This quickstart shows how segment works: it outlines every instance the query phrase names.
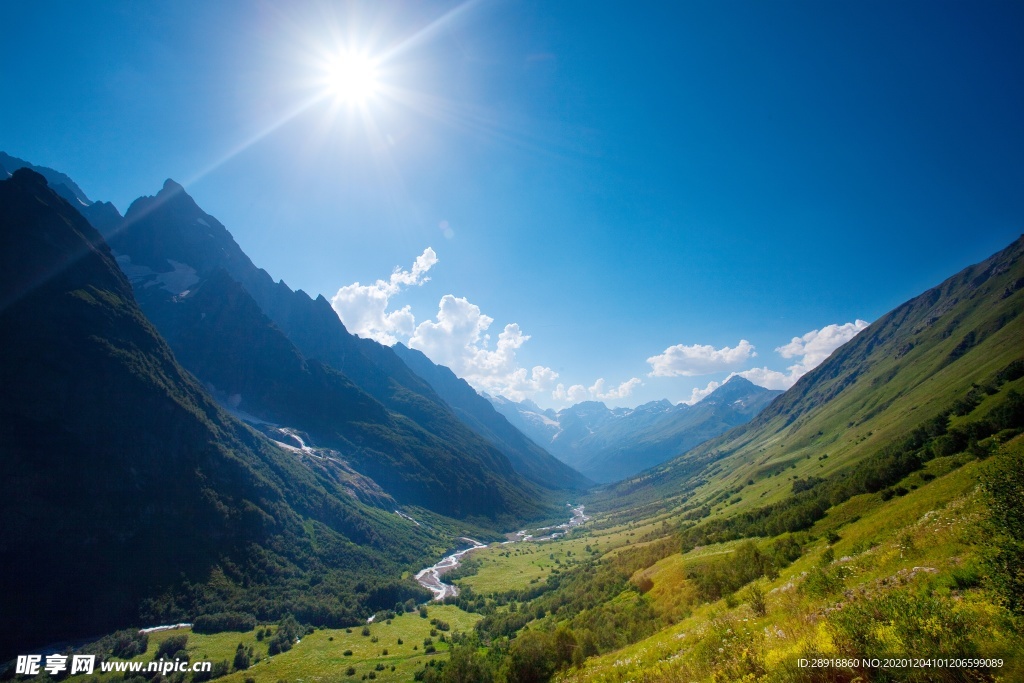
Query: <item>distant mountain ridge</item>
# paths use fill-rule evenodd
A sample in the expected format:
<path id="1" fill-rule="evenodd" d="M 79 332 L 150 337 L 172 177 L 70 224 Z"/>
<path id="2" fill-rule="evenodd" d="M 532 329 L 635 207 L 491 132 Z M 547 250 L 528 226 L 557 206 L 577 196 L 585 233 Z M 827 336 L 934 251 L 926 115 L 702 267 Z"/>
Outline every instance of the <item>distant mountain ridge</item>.
<path id="1" fill-rule="evenodd" d="M 120 266 L 130 275 L 143 309 L 152 317 L 193 372 L 237 400 L 239 409 L 263 419 L 281 419 L 284 415 L 323 444 L 340 450 L 354 468 L 369 476 L 401 502 L 423 506 L 448 516 L 501 519 L 503 524 L 544 515 L 550 505 L 538 485 L 523 479 L 500 450 L 460 421 L 445 402 L 389 348 L 350 335 L 323 296 L 314 300 L 301 291 L 295 292 L 254 265 L 220 222 L 199 208 L 181 186 L 168 179 L 157 196 L 136 199 L 109 237 Z M 311 371 L 318 377 L 313 394 L 324 401 L 318 406 L 305 399 L 306 410 L 289 409 L 274 389 L 297 392 L 296 382 L 309 384 Z M 249 337 L 264 340 L 258 347 L 241 342 Z M 276 385 L 255 386 L 270 376 L 276 377 Z M 339 406 L 333 414 L 324 413 L 325 404 Z M 241 343 L 216 342 L 228 336 Z M 291 375 L 282 371 L 287 364 L 297 372 Z M 362 417 L 348 409 L 359 405 Z M 203 339 L 202 344 L 189 344 L 188 339 Z"/>
<path id="2" fill-rule="evenodd" d="M 569 465 L 598 482 L 611 482 L 625 478 L 662 462 L 753 418 L 782 392 L 764 389 L 739 376 L 732 378 L 703 400 L 691 406 L 684 404 L 674 405 L 665 399 L 644 404 L 632 409 L 622 408 L 610 409 L 601 402 L 585 401 L 560 411 L 542 410 L 532 402 L 516 403 L 502 397 L 490 397 L 492 404 L 515 426 Z"/>

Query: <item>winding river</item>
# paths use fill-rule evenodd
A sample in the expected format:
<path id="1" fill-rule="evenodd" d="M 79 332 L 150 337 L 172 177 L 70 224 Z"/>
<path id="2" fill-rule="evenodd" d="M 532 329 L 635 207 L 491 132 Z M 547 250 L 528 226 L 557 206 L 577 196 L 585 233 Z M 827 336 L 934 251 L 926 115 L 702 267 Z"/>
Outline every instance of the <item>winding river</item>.
<path id="1" fill-rule="evenodd" d="M 463 537 L 458 539 L 470 544 L 470 546 L 444 557 L 437 563 L 418 572 L 415 577 L 419 584 L 428 589 L 434 594 L 433 601 L 441 601 L 448 597 L 458 596 L 458 587 L 442 582 L 442 576 L 457 567 L 461 558 L 468 553 L 487 546 L 469 537 Z M 541 541 L 553 539 L 565 535 L 571 529 L 581 525 L 589 519 L 584 513 L 584 505 L 574 506 L 570 505 L 572 512 L 572 518 L 564 524 L 534 530 L 544 535 L 537 536 L 524 530 L 516 533 L 505 544 L 523 541 Z"/>

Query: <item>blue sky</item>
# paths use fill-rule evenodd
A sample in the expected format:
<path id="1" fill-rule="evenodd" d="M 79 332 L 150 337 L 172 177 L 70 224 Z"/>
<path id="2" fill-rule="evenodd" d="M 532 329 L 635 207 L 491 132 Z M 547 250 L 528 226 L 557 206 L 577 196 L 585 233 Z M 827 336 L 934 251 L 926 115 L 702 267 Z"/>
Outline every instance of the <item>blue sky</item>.
<path id="1" fill-rule="evenodd" d="M 362 334 L 416 345 L 481 388 L 552 406 L 602 396 L 611 405 L 634 405 L 652 399 L 690 400 L 736 371 L 766 385 L 784 387 L 866 322 L 1013 241 L 1024 229 L 1024 9 L 1020 2 L 692 2 L 666 3 L 481 1 L 473 2 L 309 3 L 176 2 L 172 3 L 5 3 L 0 28 L 5 57 L 0 67 L 0 150 L 69 173 L 93 199 L 111 200 L 122 210 L 172 176 L 226 226 L 256 263 L 294 288 L 334 298 L 350 328 Z M 374 93 L 358 104 L 340 97 L 325 84 L 326 64 L 346 49 L 375 60 Z"/>

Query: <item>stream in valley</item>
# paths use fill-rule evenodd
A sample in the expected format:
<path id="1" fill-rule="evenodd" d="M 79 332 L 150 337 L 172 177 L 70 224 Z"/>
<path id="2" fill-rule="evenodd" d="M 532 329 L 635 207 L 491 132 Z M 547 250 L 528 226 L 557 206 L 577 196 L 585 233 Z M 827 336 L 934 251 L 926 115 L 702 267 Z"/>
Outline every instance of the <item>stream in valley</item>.
<path id="1" fill-rule="evenodd" d="M 441 601 L 448 597 L 458 596 L 458 587 L 442 582 L 443 575 L 458 566 L 461 558 L 468 553 L 487 546 L 471 538 L 464 537 L 460 539 L 472 545 L 446 556 L 437 563 L 418 572 L 415 577 L 418 583 L 434 593 L 433 601 Z M 574 528 L 583 524 L 588 518 L 584 513 L 584 505 L 570 506 L 573 515 L 568 522 L 560 525 L 532 530 L 536 533 L 529 533 L 525 530 L 515 533 L 504 544 L 526 541 L 539 541 L 550 540 L 564 535 Z"/>

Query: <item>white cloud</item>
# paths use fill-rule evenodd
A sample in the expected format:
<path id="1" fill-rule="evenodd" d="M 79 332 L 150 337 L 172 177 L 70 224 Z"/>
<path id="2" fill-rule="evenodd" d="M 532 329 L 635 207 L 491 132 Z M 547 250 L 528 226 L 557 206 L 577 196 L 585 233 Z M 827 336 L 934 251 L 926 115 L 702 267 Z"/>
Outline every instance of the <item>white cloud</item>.
<path id="1" fill-rule="evenodd" d="M 406 337 L 414 333 L 415 319 L 409 305 L 394 311 L 387 311 L 390 298 L 409 286 L 421 286 L 430 279 L 425 275 L 438 261 L 436 253 L 429 246 L 415 261 L 411 269 L 407 271 L 396 268 L 388 280 L 378 280 L 370 285 L 362 285 L 358 282 L 340 288 L 331 301 L 333 307 L 349 331 L 362 337 L 369 337 L 383 344 L 392 345 L 398 341 L 396 334 Z"/>
<path id="2" fill-rule="evenodd" d="M 696 387 L 693 388 L 689 399 L 682 402 L 688 405 L 694 405 L 708 396 L 721 386 L 721 383 L 716 381 L 712 381 L 703 389 Z"/>
<path id="3" fill-rule="evenodd" d="M 790 343 L 776 349 L 779 354 L 786 358 L 802 357 L 801 363 L 809 369 L 813 369 L 823 361 L 837 348 L 851 339 L 869 324 L 865 321 L 858 319 L 854 322 L 840 325 L 835 324 L 829 325 L 819 330 L 813 330 L 800 337 L 794 337 Z"/>
<path id="4" fill-rule="evenodd" d="M 799 337 L 795 337 L 787 344 L 775 349 L 783 358 L 796 358 L 800 360 L 788 367 L 786 373 L 768 369 L 767 367 L 755 368 L 732 374 L 741 376 L 760 386 L 770 389 L 788 389 L 801 377 L 824 361 L 838 348 L 850 340 L 870 324 L 858 318 L 856 321 L 840 325 L 836 324 L 829 325 L 819 330 L 813 330 Z"/>
<path id="5" fill-rule="evenodd" d="M 755 347 L 746 340 L 741 340 L 736 346 L 717 349 L 709 345 L 695 345 L 685 346 L 681 344 L 668 347 L 663 353 L 646 359 L 653 369 L 648 375 L 666 377 L 704 375 L 727 370 L 740 366 L 746 361 L 756 356 Z"/>
<path id="6" fill-rule="evenodd" d="M 567 388 L 560 382 L 552 393 L 552 398 L 560 402 L 573 404 L 588 400 L 589 396 L 587 388 L 581 384 L 576 384 Z"/>
<path id="7" fill-rule="evenodd" d="M 731 373 L 745 378 L 757 385 L 769 389 L 786 390 L 792 386 L 799 378 L 803 373 L 796 370 L 799 366 L 793 365 L 788 373 L 779 372 L 765 367 L 748 369 L 740 372 Z"/>
<path id="8" fill-rule="evenodd" d="M 638 378 L 634 377 L 622 383 L 617 387 L 612 388 L 605 390 L 605 378 L 600 378 L 587 390 L 591 397 L 600 400 L 614 400 L 624 398 L 630 396 L 636 387 L 642 385 L 642 381 Z"/>
<path id="9" fill-rule="evenodd" d="M 614 387 L 607 388 L 605 378 L 598 378 L 591 387 L 587 387 L 582 384 L 577 384 L 567 387 L 559 382 L 550 395 L 555 401 L 568 405 L 574 404 L 589 400 L 596 400 L 601 401 L 622 399 L 630 396 L 635 388 L 644 383 L 638 378 L 634 377 Z"/>
<path id="10" fill-rule="evenodd" d="M 447 294 L 440 300 L 436 321 L 425 321 L 416 326 L 408 345 L 423 352 L 436 363 L 446 366 L 477 389 L 519 401 L 536 392 L 551 390 L 558 376 L 551 368 L 536 366 L 529 371 L 518 366 L 516 352 L 531 337 L 522 332 L 517 323 L 507 324 L 492 347 L 491 337 L 487 332 L 494 320 L 466 299 Z"/>

